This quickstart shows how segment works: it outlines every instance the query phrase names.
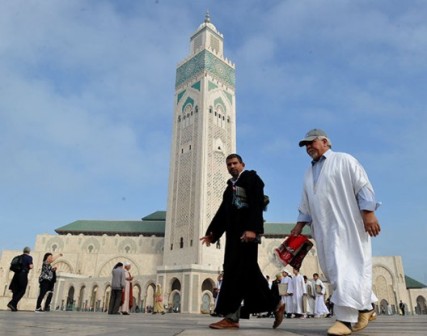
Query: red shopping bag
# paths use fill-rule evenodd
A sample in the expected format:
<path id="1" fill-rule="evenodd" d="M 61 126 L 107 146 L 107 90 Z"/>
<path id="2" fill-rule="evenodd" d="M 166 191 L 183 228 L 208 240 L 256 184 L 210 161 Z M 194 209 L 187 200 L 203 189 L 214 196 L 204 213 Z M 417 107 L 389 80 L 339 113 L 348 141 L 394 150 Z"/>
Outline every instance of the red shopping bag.
<path id="1" fill-rule="evenodd" d="M 287 237 L 284 241 L 279 247 L 275 249 L 275 253 L 277 257 L 284 266 L 290 265 L 294 268 L 299 269 L 305 256 L 307 255 L 308 251 L 312 248 L 313 244 L 306 236 L 302 235 L 298 235 L 296 236 L 292 235 Z"/>

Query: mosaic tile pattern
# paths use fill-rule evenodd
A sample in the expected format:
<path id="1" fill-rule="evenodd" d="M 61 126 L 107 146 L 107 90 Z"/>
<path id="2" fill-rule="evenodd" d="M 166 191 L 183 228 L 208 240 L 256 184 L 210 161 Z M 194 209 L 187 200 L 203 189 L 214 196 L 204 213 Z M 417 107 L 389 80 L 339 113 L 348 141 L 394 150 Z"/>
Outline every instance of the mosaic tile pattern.
<path id="1" fill-rule="evenodd" d="M 203 71 L 207 71 L 209 73 L 213 76 L 219 79 L 228 85 L 234 88 L 235 86 L 235 69 L 234 69 L 226 63 L 207 50 L 203 50 L 188 61 L 179 67 L 176 72 L 176 80 L 175 87 L 177 88 L 184 83 L 188 81 L 195 76 Z"/>

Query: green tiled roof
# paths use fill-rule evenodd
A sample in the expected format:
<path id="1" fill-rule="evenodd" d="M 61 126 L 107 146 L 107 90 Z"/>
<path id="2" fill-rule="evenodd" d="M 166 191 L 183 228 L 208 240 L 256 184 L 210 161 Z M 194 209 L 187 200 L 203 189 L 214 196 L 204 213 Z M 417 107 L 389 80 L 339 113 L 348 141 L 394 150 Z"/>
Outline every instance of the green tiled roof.
<path id="1" fill-rule="evenodd" d="M 267 221 L 264 225 L 264 236 L 271 238 L 279 238 L 284 236 L 289 235 L 292 229 L 295 225 L 295 223 L 267 223 Z M 305 226 L 302 233 L 307 236 L 311 237 L 311 231 L 310 227 L 306 226 Z"/>
<path id="2" fill-rule="evenodd" d="M 406 285 L 407 289 L 422 288 L 423 288 L 427 287 L 426 285 L 420 282 L 419 282 L 412 278 L 406 275 L 405 276 Z"/>
<path id="3" fill-rule="evenodd" d="M 113 235 L 117 234 L 130 236 L 149 235 L 164 236 L 165 228 L 165 219 L 166 211 L 157 211 L 145 217 L 138 221 L 118 220 L 78 220 L 69 224 L 56 229 L 55 232 L 61 235 L 65 235 L 69 233 L 75 235 L 81 234 L 90 235 L 103 235 L 101 234 Z"/>
<path id="4" fill-rule="evenodd" d="M 154 235 L 163 237 L 165 232 L 166 211 L 156 211 L 144 217 L 140 220 L 78 220 L 56 229 L 55 232 L 61 235 L 71 234 L 76 235 L 80 234 L 89 235 L 101 235 L 105 234 L 110 235 L 114 235 L 118 234 L 123 236 Z M 271 238 L 281 238 L 290 234 L 291 229 L 294 227 L 295 223 L 265 223 L 264 227 L 265 231 L 264 236 Z M 311 237 L 309 228 L 305 227 L 303 233 Z"/>

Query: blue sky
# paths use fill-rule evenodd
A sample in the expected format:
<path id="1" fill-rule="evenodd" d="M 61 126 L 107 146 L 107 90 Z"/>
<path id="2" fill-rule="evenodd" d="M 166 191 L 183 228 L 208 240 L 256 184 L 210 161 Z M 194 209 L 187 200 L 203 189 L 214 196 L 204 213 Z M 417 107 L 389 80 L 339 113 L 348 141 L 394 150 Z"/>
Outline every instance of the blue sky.
<path id="1" fill-rule="evenodd" d="M 168 174 L 176 64 L 189 55 L 189 38 L 203 21 L 206 10 L 210 12 L 212 22 L 224 36 L 225 56 L 236 64 L 237 148 L 244 158 L 248 168 L 257 170 L 264 180 L 271 203 L 265 217 L 268 222 L 295 222 L 303 175 L 310 159 L 297 143 L 310 128 L 323 128 L 329 135 L 336 151 L 345 151 L 357 157 L 367 171 L 378 198 L 383 203 L 377 214 L 383 229 L 381 235 L 373 240 L 374 255 L 402 255 L 406 274 L 427 284 L 427 263 L 424 253 L 427 235 L 426 194 L 426 160 L 423 143 L 427 130 L 427 20 L 427 1 L 370 0 L 276 1 L 239 0 L 55 1 L 0 1 L 0 155 L 2 159 L 0 179 L 0 250 L 21 248 L 26 245 L 33 246 L 36 233 L 54 233 L 54 229 L 79 219 L 138 219 L 154 211 L 166 209 Z"/>

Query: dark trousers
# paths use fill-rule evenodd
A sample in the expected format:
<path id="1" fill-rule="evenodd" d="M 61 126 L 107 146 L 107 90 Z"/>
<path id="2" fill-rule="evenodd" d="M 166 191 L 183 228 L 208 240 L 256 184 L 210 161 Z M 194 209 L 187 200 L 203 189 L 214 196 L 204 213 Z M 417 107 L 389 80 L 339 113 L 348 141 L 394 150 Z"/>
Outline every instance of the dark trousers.
<path id="1" fill-rule="evenodd" d="M 41 308 L 41 304 L 46 294 L 51 288 L 51 282 L 48 280 L 43 280 L 40 284 L 40 290 L 39 295 L 37 299 L 36 308 L 37 309 Z"/>
<path id="2" fill-rule="evenodd" d="M 16 272 L 13 278 L 10 287 L 9 287 L 13 294 L 12 299 L 9 303 L 10 304 L 14 307 L 16 308 L 19 302 L 24 295 L 25 293 L 28 282 L 28 273 L 25 271 L 17 273 Z"/>
<path id="3" fill-rule="evenodd" d="M 120 306 L 121 306 L 122 289 L 112 289 L 110 299 L 108 314 L 118 314 Z"/>
<path id="4" fill-rule="evenodd" d="M 45 300 L 44 309 L 42 310 L 46 311 L 50 311 L 50 305 L 53 295 L 53 290 L 49 290 L 47 293 L 46 302 Z"/>

